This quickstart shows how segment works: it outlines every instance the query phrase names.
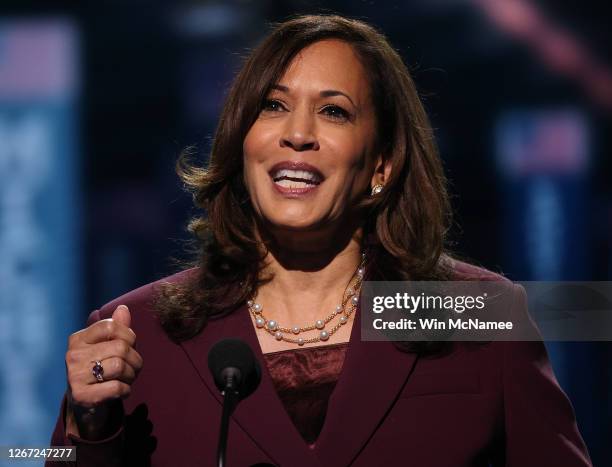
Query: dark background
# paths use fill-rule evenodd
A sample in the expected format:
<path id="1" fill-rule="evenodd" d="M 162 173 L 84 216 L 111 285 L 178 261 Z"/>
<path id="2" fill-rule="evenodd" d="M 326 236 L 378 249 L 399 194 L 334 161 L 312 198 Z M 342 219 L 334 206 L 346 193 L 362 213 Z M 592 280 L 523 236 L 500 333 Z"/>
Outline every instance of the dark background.
<path id="1" fill-rule="evenodd" d="M 198 143 L 204 160 L 226 90 L 244 55 L 267 32 L 267 24 L 297 13 L 335 12 L 368 21 L 387 35 L 411 69 L 434 126 L 451 186 L 456 224 L 452 235 L 453 249 L 474 262 L 518 280 L 612 280 L 611 122 L 612 106 L 612 60 L 609 3 L 589 0 L 427 0 L 390 2 L 368 1 L 253 1 L 185 2 L 135 1 L 73 2 L 3 1 L 0 12 L 4 17 L 66 16 L 74 20 L 81 36 L 81 132 L 84 280 L 83 315 L 124 292 L 173 272 L 176 268 L 168 258 L 181 255 L 181 239 L 187 238 L 185 224 L 192 213 L 190 196 L 184 193 L 172 169 L 176 158 L 185 146 Z M 522 177 L 500 168 L 497 133 L 501 117 L 517 112 L 522 116 L 564 111 L 578 117 L 587 136 L 586 162 L 580 170 L 558 173 L 553 165 Z M 611 465 L 611 343 L 547 343 L 559 381 L 574 403 L 580 428 L 596 465 Z M 535 212 L 529 208 L 529 197 L 548 192 L 556 193 L 556 217 L 551 219 L 544 200 Z M 556 245 L 550 256 L 528 255 L 541 244 Z M 529 196 L 532 181 L 541 182 L 538 194 Z M 546 266 L 552 254 L 558 263 Z"/>

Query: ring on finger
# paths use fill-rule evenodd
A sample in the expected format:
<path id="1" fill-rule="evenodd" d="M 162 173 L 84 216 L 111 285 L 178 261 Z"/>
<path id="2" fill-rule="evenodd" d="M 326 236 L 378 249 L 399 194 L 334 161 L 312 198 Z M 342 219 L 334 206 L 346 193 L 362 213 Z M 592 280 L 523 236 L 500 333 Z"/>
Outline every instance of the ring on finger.
<path id="1" fill-rule="evenodd" d="M 91 362 L 95 364 L 92 368 L 92 373 L 97 380 L 97 382 L 103 382 L 104 380 L 103 375 L 104 373 L 104 369 L 101 363 L 101 361 L 97 360 Z"/>

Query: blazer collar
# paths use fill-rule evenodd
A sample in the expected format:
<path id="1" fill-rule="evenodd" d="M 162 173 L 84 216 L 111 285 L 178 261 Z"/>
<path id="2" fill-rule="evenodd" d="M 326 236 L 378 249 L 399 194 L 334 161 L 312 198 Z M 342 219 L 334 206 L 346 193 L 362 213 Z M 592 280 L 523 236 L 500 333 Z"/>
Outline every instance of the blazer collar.
<path id="1" fill-rule="evenodd" d="M 364 448 L 394 403 L 411 374 L 417 359 L 415 354 L 401 352 L 390 342 L 365 342 L 361 340 L 361 312 L 358 308 L 351 334 L 350 342 L 339 380 L 330 397 L 325 422 L 316 444 L 315 452 L 325 466 L 349 466 Z"/>
<path id="2" fill-rule="evenodd" d="M 325 422 L 314 448 L 310 449 L 292 422 L 276 392 L 247 309 L 243 306 L 224 318 L 210 321 L 204 331 L 194 338 L 181 344 L 207 389 L 221 405 L 221 396 L 215 385 L 207 365 L 208 350 L 219 340 L 230 337 L 242 339 L 250 345 L 261 365 L 262 375 L 260 386 L 252 395 L 240 403 L 232 416 L 235 423 L 279 466 L 305 467 L 347 466 L 357 457 L 395 401 L 416 363 L 416 355 L 400 352 L 389 342 L 361 342 L 361 312 L 357 309 L 349 346 L 338 382 L 330 398 Z M 228 458 L 231 458 L 232 446 L 228 446 Z"/>

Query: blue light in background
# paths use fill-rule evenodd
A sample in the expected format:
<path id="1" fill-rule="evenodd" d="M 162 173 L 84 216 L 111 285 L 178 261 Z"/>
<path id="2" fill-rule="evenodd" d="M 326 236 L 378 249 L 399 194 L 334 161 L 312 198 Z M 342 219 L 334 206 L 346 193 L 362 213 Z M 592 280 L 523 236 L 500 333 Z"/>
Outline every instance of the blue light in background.
<path id="1" fill-rule="evenodd" d="M 496 149 L 495 153 L 502 194 L 505 238 L 503 242 L 508 265 L 517 280 L 588 280 L 584 275 L 590 263 L 585 248 L 585 240 L 588 236 L 588 173 L 591 152 L 588 121 L 579 109 L 508 111 L 498 120 L 495 133 Z"/>
<path id="2" fill-rule="evenodd" d="M 44 445 L 49 442 L 62 394 L 66 387 L 63 360 L 67 336 L 82 324 L 81 293 L 80 201 L 77 115 L 78 111 L 78 34 L 69 19 L 54 18 L 42 20 L 6 19 L 0 21 L 0 356 L 0 445 Z"/>
<path id="3" fill-rule="evenodd" d="M 591 152 L 588 121 L 579 109 L 537 109 L 505 112 L 498 120 L 495 131 L 496 159 L 502 194 L 505 239 L 502 243 L 513 280 L 534 281 L 589 280 L 585 275 L 590 267 L 586 244 L 589 232 L 588 205 L 588 174 Z M 571 392 L 573 356 L 568 354 L 566 345 L 553 342 L 545 342 L 556 375 L 562 387 Z"/>
<path id="4" fill-rule="evenodd" d="M 525 229 L 526 241 L 526 259 L 532 277 L 545 278 L 550 281 L 561 280 L 562 274 L 562 250 L 565 238 L 565 228 L 564 215 L 562 209 L 559 188 L 553 181 L 545 177 L 538 177 L 528 185 L 527 204 L 524 222 L 529 227 Z"/>

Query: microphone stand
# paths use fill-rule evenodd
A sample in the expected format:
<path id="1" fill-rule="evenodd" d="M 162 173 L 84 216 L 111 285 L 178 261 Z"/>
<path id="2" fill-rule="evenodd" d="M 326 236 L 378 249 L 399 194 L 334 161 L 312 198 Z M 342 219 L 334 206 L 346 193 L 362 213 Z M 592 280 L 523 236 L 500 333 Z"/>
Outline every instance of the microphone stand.
<path id="1" fill-rule="evenodd" d="M 225 389 L 222 393 L 223 395 L 223 401 L 220 431 L 217 453 L 217 463 L 218 467 L 225 467 L 226 455 L 227 440 L 229 428 L 229 419 L 240 399 L 239 394 L 235 387 L 236 385 L 235 376 L 237 376 L 234 368 L 227 368 L 225 377 L 227 377 Z"/>

